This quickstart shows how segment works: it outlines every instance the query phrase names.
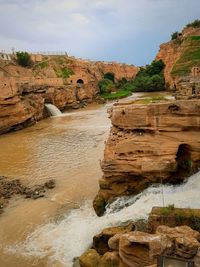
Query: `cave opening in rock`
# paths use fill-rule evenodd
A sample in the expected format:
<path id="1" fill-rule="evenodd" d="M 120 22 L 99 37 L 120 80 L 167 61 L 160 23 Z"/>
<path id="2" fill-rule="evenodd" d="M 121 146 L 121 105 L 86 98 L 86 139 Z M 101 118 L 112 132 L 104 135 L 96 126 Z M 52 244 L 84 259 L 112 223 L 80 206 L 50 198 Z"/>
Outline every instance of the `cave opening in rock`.
<path id="1" fill-rule="evenodd" d="M 84 81 L 82 79 L 78 79 L 77 82 L 79 84 L 84 84 Z"/>
<path id="2" fill-rule="evenodd" d="M 192 167 L 191 149 L 190 145 L 186 144 L 180 144 L 178 148 L 178 150 L 176 156 L 177 166 L 177 170 L 180 172 L 185 172 L 187 173 L 191 171 Z"/>

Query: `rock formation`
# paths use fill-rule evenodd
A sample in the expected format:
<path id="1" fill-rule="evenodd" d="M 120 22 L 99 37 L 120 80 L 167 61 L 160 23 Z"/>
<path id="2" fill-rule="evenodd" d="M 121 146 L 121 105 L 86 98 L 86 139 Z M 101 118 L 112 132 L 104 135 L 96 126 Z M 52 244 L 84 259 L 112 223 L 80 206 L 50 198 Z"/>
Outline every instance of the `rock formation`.
<path id="1" fill-rule="evenodd" d="M 200 116 L 200 100 L 184 100 L 153 103 L 147 105 L 141 104 L 136 104 L 130 101 L 122 102 L 114 104 L 113 108 L 110 112 L 112 127 L 108 140 L 106 143 L 104 154 L 104 159 L 101 165 L 103 172 L 103 177 L 99 182 L 100 186 L 100 190 L 93 203 L 95 211 L 99 215 L 103 215 L 107 201 L 117 196 L 128 195 L 134 195 L 139 193 L 153 183 L 162 182 L 180 183 L 187 176 L 196 171 L 200 163 L 200 141 L 199 137 L 200 125 L 199 114 Z"/>
<path id="2" fill-rule="evenodd" d="M 95 249 L 90 249 L 79 258 L 79 260 L 81 267 L 107 267 L 111 266 L 118 267 L 145 267 L 156 266 L 160 256 L 164 256 L 193 261 L 195 267 L 199 266 L 200 236 L 199 232 L 193 230 L 187 226 L 183 226 L 172 228 L 163 225 L 158 227 L 155 234 L 145 232 L 135 231 L 127 233 L 116 234 L 108 240 L 108 244 L 110 251 L 101 256 Z"/>
<path id="3" fill-rule="evenodd" d="M 69 108 L 76 108 L 81 107 L 87 103 L 92 102 L 95 98 L 99 91 L 98 82 L 102 78 L 104 73 L 111 70 L 115 75 L 117 79 L 125 78 L 130 79 L 136 75 L 138 68 L 129 65 L 113 63 L 96 62 L 86 61 L 68 57 L 69 56 L 44 56 L 40 55 L 40 57 L 32 57 L 35 61 L 32 67 L 24 68 L 16 64 L 14 60 L 4 61 L 0 59 L 0 134 L 12 130 L 16 130 L 32 124 L 37 121 L 49 115 L 48 114 L 44 106 L 45 103 L 50 103 L 55 105 L 62 110 Z"/>
<path id="4" fill-rule="evenodd" d="M 148 224 L 147 228 L 151 233 L 155 233 L 158 226 L 161 225 L 166 225 L 170 227 L 180 226 L 182 225 L 186 225 L 199 232 L 200 232 L 200 211 L 199 209 L 195 209 L 185 208 L 186 209 L 180 208 L 176 208 L 172 205 L 168 205 L 170 206 L 159 208 L 161 207 L 153 207 L 148 219 Z"/>
<path id="5" fill-rule="evenodd" d="M 192 70 L 193 67 L 200 67 L 199 64 L 198 50 L 200 49 L 200 28 L 187 27 L 180 33 L 179 33 L 176 39 L 160 45 L 160 49 L 156 57 L 156 61 L 162 59 L 165 64 L 164 74 L 165 78 L 167 84 L 172 88 L 176 87 L 176 84 L 180 77 L 190 76 L 194 76 L 196 74 Z"/>

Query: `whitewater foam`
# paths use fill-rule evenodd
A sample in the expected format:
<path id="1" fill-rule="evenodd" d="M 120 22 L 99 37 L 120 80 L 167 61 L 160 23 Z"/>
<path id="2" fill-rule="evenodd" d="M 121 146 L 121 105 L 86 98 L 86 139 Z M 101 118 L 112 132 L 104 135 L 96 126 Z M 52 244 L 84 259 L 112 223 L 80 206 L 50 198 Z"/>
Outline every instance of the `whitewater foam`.
<path id="1" fill-rule="evenodd" d="M 119 198 L 108 207 L 106 214 L 102 217 L 97 217 L 93 210 L 91 201 L 85 201 L 83 205 L 78 209 L 74 209 L 63 217 L 60 221 L 53 221 L 39 227 L 27 237 L 26 241 L 6 248 L 6 251 L 10 253 L 18 253 L 27 257 L 33 257 L 42 258 L 47 257 L 49 266 L 53 266 L 56 261 L 67 267 L 72 267 L 74 258 L 79 256 L 91 246 L 93 236 L 101 231 L 105 227 L 116 225 L 129 220 L 134 220 L 147 217 L 153 206 L 162 206 L 162 191 L 164 194 L 165 205 L 173 204 L 177 207 L 181 207 L 200 208 L 200 203 L 197 198 L 200 188 L 200 172 L 190 177 L 189 181 L 179 186 L 153 186 L 134 197 L 127 197 Z"/>

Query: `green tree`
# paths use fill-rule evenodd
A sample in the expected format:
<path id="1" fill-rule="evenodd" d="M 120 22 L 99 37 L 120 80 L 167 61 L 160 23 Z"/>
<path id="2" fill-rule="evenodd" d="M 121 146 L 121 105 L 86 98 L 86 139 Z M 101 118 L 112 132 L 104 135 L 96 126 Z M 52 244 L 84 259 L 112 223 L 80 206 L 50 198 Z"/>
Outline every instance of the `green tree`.
<path id="1" fill-rule="evenodd" d="M 98 85 L 99 85 L 100 92 L 101 94 L 106 93 L 107 93 L 111 92 L 114 87 L 115 89 L 115 85 L 112 80 L 108 79 L 104 79 L 100 81 L 99 81 Z"/>
<path id="2" fill-rule="evenodd" d="M 17 59 L 17 63 L 22 66 L 25 67 L 30 66 L 31 64 L 31 58 L 29 54 L 30 53 L 25 52 L 21 51 L 23 52 L 18 52 L 16 53 Z"/>
<path id="3" fill-rule="evenodd" d="M 141 67 L 140 70 L 133 81 L 129 82 L 125 85 L 123 87 L 124 90 L 139 91 L 151 92 L 154 91 L 160 91 L 165 89 L 165 82 L 163 72 L 165 65 L 163 61 L 161 60 L 157 60 L 159 61 L 154 61 L 149 65 L 144 66 L 146 67 Z"/>

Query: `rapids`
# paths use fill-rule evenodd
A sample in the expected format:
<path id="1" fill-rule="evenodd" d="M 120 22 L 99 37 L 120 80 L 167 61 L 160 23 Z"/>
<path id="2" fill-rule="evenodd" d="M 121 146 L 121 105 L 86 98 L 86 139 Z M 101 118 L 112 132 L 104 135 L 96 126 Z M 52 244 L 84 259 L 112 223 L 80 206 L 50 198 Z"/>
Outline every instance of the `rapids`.
<path id="1" fill-rule="evenodd" d="M 6 248 L 8 252 L 20 254 L 26 257 L 48 258 L 48 266 L 54 266 L 58 263 L 62 266 L 69 267 L 73 265 L 73 260 L 87 250 L 91 245 L 93 236 L 101 231 L 105 227 L 116 225 L 129 220 L 133 220 L 147 217 L 151 210 L 152 206 L 162 206 L 163 194 L 164 196 L 165 205 L 171 204 L 175 204 L 176 207 L 181 207 L 200 208 L 200 204 L 196 199 L 199 193 L 200 187 L 200 172 L 189 178 L 188 182 L 180 186 L 153 186 L 134 197 L 129 197 L 119 198 L 107 208 L 106 214 L 102 217 L 97 217 L 92 208 L 92 204 L 90 201 L 86 201 L 78 208 L 72 210 L 61 218 L 47 223 L 39 227 L 27 237 L 26 241 Z"/>

